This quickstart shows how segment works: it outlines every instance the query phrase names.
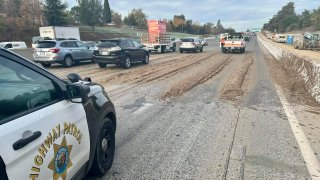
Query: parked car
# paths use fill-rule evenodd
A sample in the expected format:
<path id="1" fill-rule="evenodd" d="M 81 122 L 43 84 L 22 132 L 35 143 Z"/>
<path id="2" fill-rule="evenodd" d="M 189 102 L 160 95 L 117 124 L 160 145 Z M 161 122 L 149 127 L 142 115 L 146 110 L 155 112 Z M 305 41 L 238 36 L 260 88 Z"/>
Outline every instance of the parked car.
<path id="1" fill-rule="evenodd" d="M 0 100 L 0 180 L 13 179 L 83 179 L 86 174 L 90 171 L 95 175 L 100 176 L 106 173 L 111 167 L 113 162 L 115 147 L 116 115 L 114 106 L 107 95 L 103 87 L 96 83 L 91 83 L 90 78 L 81 79 L 80 75 L 72 74 L 67 75 L 68 80 L 63 80 L 31 62 L 7 50 L 0 48 L 0 89 L 1 93 Z"/>
<path id="2" fill-rule="evenodd" d="M 275 34 L 273 41 L 280 43 L 286 43 L 287 42 L 287 38 L 286 35 L 282 34 Z"/>
<path id="3" fill-rule="evenodd" d="M 145 64 L 149 64 L 149 57 L 150 55 L 148 51 L 144 46 L 137 42 L 130 39 L 124 38 L 119 38 L 117 39 L 109 39 L 101 40 L 101 42 L 96 46 L 96 50 L 94 51 L 93 58 L 94 62 L 98 63 L 98 67 L 104 68 L 108 65 L 106 64 L 112 64 L 121 65 L 125 68 L 130 68 L 132 63 L 141 62 Z"/>
<path id="4" fill-rule="evenodd" d="M 185 51 L 190 51 L 197 52 L 199 50 L 201 52 L 203 52 L 203 46 L 200 40 L 198 39 L 200 38 L 182 38 L 181 41 L 180 49 L 180 53 L 183 53 Z"/>
<path id="5" fill-rule="evenodd" d="M 35 49 L 34 48 L 33 57 L 35 62 L 39 62 L 40 63 L 45 67 L 49 67 L 54 63 L 58 63 L 62 64 L 66 67 L 70 67 L 75 64 L 79 64 L 80 61 L 83 61 L 92 60 L 93 56 L 93 50 L 91 50 L 88 46 L 81 42 L 77 40 L 47 40 L 43 41 L 39 41 Z"/>
<path id="6" fill-rule="evenodd" d="M 89 49 L 93 51 L 94 50 L 95 50 L 97 43 L 96 43 L 92 41 L 82 41 L 83 43 L 89 47 Z"/>
<path id="7" fill-rule="evenodd" d="M 208 46 L 208 39 L 206 38 L 204 38 L 202 42 L 203 46 Z"/>
<path id="8" fill-rule="evenodd" d="M 244 40 L 248 42 L 250 41 L 250 37 L 251 36 L 247 35 L 245 37 L 244 35 Z"/>
<path id="9" fill-rule="evenodd" d="M 177 44 L 180 44 L 181 42 L 181 38 L 171 38 L 171 41 L 173 41 Z"/>
<path id="10" fill-rule="evenodd" d="M 201 43 L 203 46 L 207 46 L 208 44 L 208 40 L 207 42 L 206 38 L 200 37 L 199 39 Z"/>
<path id="11" fill-rule="evenodd" d="M 26 49 L 27 47 L 26 43 L 21 41 L 19 42 L 2 42 L 0 43 L 0 47 L 6 49 Z"/>

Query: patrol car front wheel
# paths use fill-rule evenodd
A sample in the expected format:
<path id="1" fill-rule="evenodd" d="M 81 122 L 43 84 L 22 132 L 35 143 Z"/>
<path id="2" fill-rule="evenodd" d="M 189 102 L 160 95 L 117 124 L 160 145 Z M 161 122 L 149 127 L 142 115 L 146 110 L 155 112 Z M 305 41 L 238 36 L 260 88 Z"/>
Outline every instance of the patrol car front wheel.
<path id="1" fill-rule="evenodd" d="M 115 147 L 115 133 L 114 126 L 110 119 L 106 118 L 103 120 L 102 127 L 99 133 L 99 138 L 97 142 L 96 148 L 95 155 L 92 167 L 92 173 L 95 175 L 100 176 L 105 174 L 111 167 L 113 162 Z"/>

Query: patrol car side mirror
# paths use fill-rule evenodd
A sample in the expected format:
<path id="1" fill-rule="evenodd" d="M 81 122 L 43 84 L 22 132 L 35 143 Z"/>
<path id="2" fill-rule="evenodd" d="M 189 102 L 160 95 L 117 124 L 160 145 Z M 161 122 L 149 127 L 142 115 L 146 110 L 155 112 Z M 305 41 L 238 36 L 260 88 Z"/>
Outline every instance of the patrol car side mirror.
<path id="1" fill-rule="evenodd" d="M 72 82 L 77 82 L 81 80 L 82 80 L 80 76 L 81 75 L 79 75 L 75 73 L 71 73 L 67 75 L 67 78 Z"/>
<path id="2" fill-rule="evenodd" d="M 90 91 L 90 87 L 89 87 L 85 85 L 79 84 L 73 85 L 75 84 L 70 84 L 68 85 L 67 86 L 67 90 L 68 98 L 71 102 L 76 103 L 83 103 L 87 101 L 88 99 L 88 94 Z"/>

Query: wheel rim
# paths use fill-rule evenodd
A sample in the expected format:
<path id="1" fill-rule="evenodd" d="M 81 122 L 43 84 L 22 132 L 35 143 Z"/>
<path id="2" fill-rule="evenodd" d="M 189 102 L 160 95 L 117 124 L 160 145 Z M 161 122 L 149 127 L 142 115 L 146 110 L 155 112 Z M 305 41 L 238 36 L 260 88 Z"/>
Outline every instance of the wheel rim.
<path id="1" fill-rule="evenodd" d="M 101 142 L 101 155 L 103 162 L 107 162 L 108 161 L 111 154 L 111 147 L 112 147 L 110 143 L 111 143 L 111 135 L 109 130 L 107 129 L 105 129 L 103 133 L 105 133 L 102 135 L 104 135 Z"/>
<path id="2" fill-rule="evenodd" d="M 145 60 L 146 63 L 150 62 L 149 61 L 149 55 L 146 55 Z"/>
<path id="3" fill-rule="evenodd" d="M 66 57 L 66 64 L 68 67 L 72 65 L 72 60 L 69 56 L 67 59 Z"/>
<path id="4" fill-rule="evenodd" d="M 125 62 L 126 67 L 130 67 L 131 63 L 129 58 L 127 58 Z"/>

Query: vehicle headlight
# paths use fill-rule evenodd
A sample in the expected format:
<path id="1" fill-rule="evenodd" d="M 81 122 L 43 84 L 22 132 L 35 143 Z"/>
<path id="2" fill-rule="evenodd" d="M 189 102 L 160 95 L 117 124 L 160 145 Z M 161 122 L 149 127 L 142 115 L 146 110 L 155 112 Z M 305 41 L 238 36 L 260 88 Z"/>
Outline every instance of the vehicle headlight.
<path id="1" fill-rule="evenodd" d="M 94 47 L 94 49 L 96 52 L 99 48 L 98 47 Z"/>

